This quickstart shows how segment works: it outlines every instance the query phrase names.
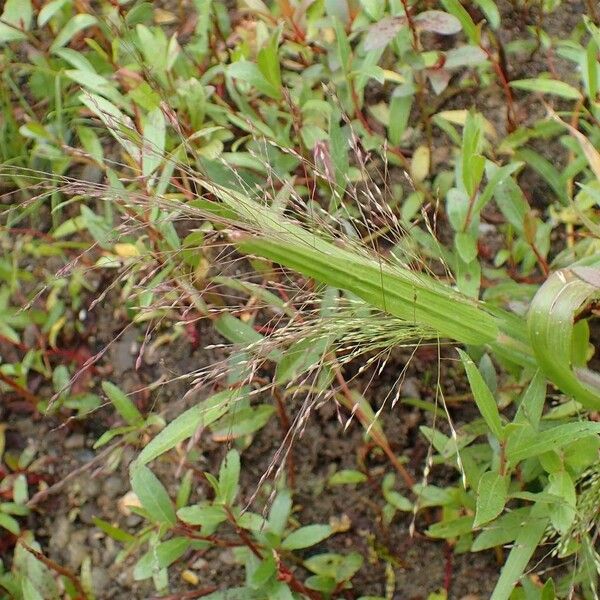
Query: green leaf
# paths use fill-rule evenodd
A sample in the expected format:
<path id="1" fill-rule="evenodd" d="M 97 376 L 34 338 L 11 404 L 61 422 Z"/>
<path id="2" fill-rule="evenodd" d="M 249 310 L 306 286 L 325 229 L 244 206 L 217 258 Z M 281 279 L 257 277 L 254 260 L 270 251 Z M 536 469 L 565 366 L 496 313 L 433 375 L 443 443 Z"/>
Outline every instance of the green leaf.
<path id="1" fill-rule="evenodd" d="M 514 80 L 509 83 L 514 88 L 523 90 L 549 94 L 572 100 L 580 100 L 583 96 L 577 89 L 562 81 L 543 78 Z"/>
<path id="2" fill-rule="evenodd" d="M 213 439 L 220 441 L 228 441 L 252 434 L 264 427 L 275 411 L 274 407 L 270 405 L 260 405 L 256 407 L 247 407 L 239 409 L 233 409 L 211 427 Z"/>
<path id="3" fill-rule="evenodd" d="M 389 107 L 390 112 L 388 130 L 388 136 L 391 143 L 395 146 L 399 145 L 407 126 L 414 98 L 413 94 L 400 95 L 392 94 Z"/>
<path id="4" fill-rule="evenodd" d="M 497 439 L 502 440 L 504 436 L 502 423 L 496 402 L 492 394 L 471 358 L 463 351 L 459 349 L 458 351 L 464 366 L 475 401 L 482 416 L 486 422 L 491 432 L 495 435 Z"/>
<path id="5" fill-rule="evenodd" d="M 333 531 L 329 525 L 312 524 L 307 526 L 301 527 L 288 535 L 281 544 L 281 548 L 285 550 L 294 550 L 301 549 L 313 546 L 319 543 L 332 535 Z"/>
<path id="6" fill-rule="evenodd" d="M 529 211 L 529 206 L 520 187 L 515 182 L 511 177 L 505 177 L 496 183 L 493 194 L 496 204 L 509 223 L 515 228 L 517 232 L 522 232 L 525 216 Z M 494 165 L 488 162 L 488 180 L 494 179 L 499 169 Z M 486 194 L 487 188 L 486 188 L 482 195 Z"/>
<path id="7" fill-rule="evenodd" d="M 531 304 L 527 318 L 527 326 L 532 347 L 540 367 L 547 377 L 564 392 L 569 394 L 586 407 L 597 410 L 600 406 L 600 386 L 598 374 L 581 368 L 575 369 L 572 363 L 572 338 L 575 318 L 588 303 L 600 298 L 600 270 L 588 267 L 576 267 L 569 269 L 563 269 L 552 274 L 537 292 Z"/>
<path id="8" fill-rule="evenodd" d="M 249 583 L 255 589 L 262 589 L 266 585 L 268 581 L 276 575 L 277 571 L 277 564 L 273 556 L 269 556 L 263 560 L 252 574 Z"/>
<path id="9" fill-rule="evenodd" d="M 184 554 L 190 546 L 192 540 L 182 537 L 177 537 L 158 544 L 141 557 L 136 564 L 133 571 L 133 576 L 136 581 L 144 580 L 153 576 L 156 570 L 168 567 Z"/>
<path id="10" fill-rule="evenodd" d="M 529 561 L 543 537 L 549 520 L 546 515 L 546 507 L 541 503 L 535 505 L 532 509 L 526 526 L 522 527 L 517 537 L 494 590 L 490 600 L 508 600 L 515 586 L 523 574 Z"/>
<path id="11" fill-rule="evenodd" d="M 332 578 L 336 582 L 348 581 L 360 568 L 364 561 L 363 557 L 357 552 L 352 552 L 346 556 L 335 553 L 323 553 L 312 556 L 304 561 L 305 568 L 318 575 Z"/>
<path id="12" fill-rule="evenodd" d="M 459 0 L 442 0 L 442 4 L 446 10 L 457 18 L 460 22 L 465 33 L 471 44 L 478 46 L 480 41 L 480 28 L 474 23 L 466 9 L 462 5 Z"/>
<path id="13" fill-rule="evenodd" d="M 180 442 L 192 436 L 199 427 L 206 427 L 222 416 L 229 408 L 232 401 L 239 396 L 239 390 L 225 390 L 214 395 L 187 410 L 170 423 L 144 448 L 136 460 L 136 463 L 142 465 L 152 460 L 176 446 Z"/>
<path id="14" fill-rule="evenodd" d="M 214 592 L 204 597 L 204 600 L 264 600 L 265 596 L 260 592 L 256 593 L 250 588 L 245 586 L 243 587 L 231 587 L 226 590 Z M 291 594 L 287 597 L 281 596 L 281 600 L 295 600 Z M 280 600 L 280 596 L 270 596 L 279 600 Z"/>
<path id="15" fill-rule="evenodd" d="M 457 232 L 454 237 L 454 243 L 457 251 L 464 262 L 469 263 L 476 259 L 478 253 L 476 236 L 469 232 Z"/>
<path id="16" fill-rule="evenodd" d="M 447 521 L 443 521 L 433 524 L 427 529 L 426 533 L 429 537 L 447 539 L 456 538 L 471 532 L 473 525 L 473 517 L 468 515 L 459 517 Z"/>
<path id="17" fill-rule="evenodd" d="M 498 29 L 500 25 L 500 14 L 496 4 L 495 0 L 474 0 L 475 2 L 481 9 L 485 15 L 486 19 L 491 27 L 494 29 Z"/>
<path id="18" fill-rule="evenodd" d="M 339 111 L 332 111 L 329 120 L 329 148 L 338 188 L 338 193 L 342 195 L 348 182 L 349 163 L 348 152 L 348 141 L 339 122 L 340 118 Z"/>
<path id="19" fill-rule="evenodd" d="M 33 14 L 31 0 L 6 0 L 1 17 L 3 22 L 0 25 L 0 44 L 7 42 L 28 39 L 24 32 L 29 30 Z"/>
<path id="20" fill-rule="evenodd" d="M 488 174 L 488 181 L 484 189 L 475 202 L 473 210 L 475 214 L 479 214 L 495 194 L 496 188 L 500 184 L 523 166 L 524 163 L 516 161 L 499 168 L 489 163 L 486 164 L 486 170 Z M 522 224 L 522 215 L 518 220 Z"/>
<path id="21" fill-rule="evenodd" d="M 22 580 L 22 588 L 23 600 L 44 600 L 44 598 L 28 577 L 26 575 Z"/>
<path id="22" fill-rule="evenodd" d="M 268 43 L 264 47 L 260 49 L 257 55 L 257 64 L 262 74 L 269 83 L 276 89 L 280 89 L 282 85 L 281 77 L 280 64 L 278 53 L 278 48 L 280 33 L 278 28 L 271 36 Z"/>
<path id="23" fill-rule="evenodd" d="M 511 433 L 507 441 L 506 457 L 514 465 L 525 459 L 537 456 L 552 450 L 557 450 L 580 439 L 600 434 L 600 422 L 575 422 L 558 425 L 536 433 L 529 425 Z"/>
<path id="24" fill-rule="evenodd" d="M 0 528 L 5 529 L 14 535 L 18 536 L 20 532 L 20 528 L 19 524 L 17 520 L 11 516 L 3 512 L 0 512 Z"/>
<path id="25" fill-rule="evenodd" d="M 341 20 L 334 18 L 333 23 L 337 45 L 338 55 L 342 71 L 347 74 L 351 67 L 351 48 L 344 29 L 344 26 Z"/>
<path id="26" fill-rule="evenodd" d="M 240 473 L 240 455 L 235 449 L 231 449 L 226 455 L 221 465 L 219 475 L 219 493 L 216 502 L 220 502 L 229 505 L 233 504 L 238 492 L 238 485 Z"/>
<path id="27" fill-rule="evenodd" d="M 177 511 L 177 516 L 186 523 L 193 525 L 199 525 L 205 528 L 212 528 L 228 519 L 222 506 L 207 504 L 198 504 L 191 506 L 183 507 Z"/>
<path id="28" fill-rule="evenodd" d="M 130 425 L 140 425 L 143 421 L 143 416 L 142 415 L 134 404 L 119 388 L 110 382 L 105 381 L 101 384 L 103 390 L 123 419 Z"/>
<path id="29" fill-rule="evenodd" d="M 549 514 L 551 523 L 556 530 L 563 535 L 568 532 L 576 516 L 577 495 L 574 482 L 568 472 L 564 471 L 549 474 L 549 483 L 545 491 L 556 496 L 560 499 L 553 505 Z"/>
<path id="30" fill-rule="evenodd" d="M 546 379 L 541 371 L 537 370 L 535 374 L 520 401 L 517 412 L 513 421 L 515 423 L 522 423 L 527 422 L 536 430 L 538 429 L 543 410 L 544 403 L 546 398 Z"/>
<path id="31" fill-rule="evenodd" d="M 103 531 L 107 535 L 116 541 L 125 544 L 130 544 L 136 540 L 135 536 L 97 517 L 92 518 L 94 525 Z"/>
<path id="32" fill-rule="evenodd" d="M 246 529 L 258 534 L 261 534 L 265 532 L 265 527 L 267 523 L 266 519 L 261 515 L 249 511 L 245 511 L 237 515 L 235 520 L 238 526 L 244 529 Z"/>
<path id="33" fill-rule="evenodd" d="M 405 512 L 413 512 L 414 507 L 411 501 L 407 498 L 401 494 L 394 490 L 390 489 L 383 489 L 383 496 L 387 503 L 396 509 Z"/>
<path id="34" fill-rule="evenodd" d="M 329 485 L 356 484 L 365 482 L 367 480 L 367 476 L 363 473 L 359 471 L 346 469 L 335 472 L 329 479 L 328 482 Z"/>
<path id="35" fill-rule="evenodd" d="M 144 466 L 136 465 L 131 469 L 131 486 L 150 518 L 156 522 L 174 526 L 177 520 L 174 508 L 165 488 L 151 470 Z"/>
<path id="36" fill-rule="evenodd" d="M 554 164 L 536 152 L 528 148 L 522 148 L 515 153 L 516 158 L 523 161 L 539 173 L 547 182 L 556 194 L 560 201 L 566 206 L 569 204 L 569 199 L 567 194 L 565 182 L 561 178 L 558 170 Z"/>
<path id="37" fill-rule="evenodd" d="M 27 478 L 25 474 L 21 473 L 15 478 L 13 486 L 13 499 L 15 503 L 25 505 L 29 498 Z M 1 458 L 1 451 L 0 456 Z"/>
<path id="38" fill-rule="evenodd" d="M 241 344 L 249 346 L 263 340 L 263 336 L 253 328 L 251 324 L 247 323 L 228 313 L 225 313 L 215 320 L 215 327 L 218 332 L 230 342 L 236 344 Z"/>
<path id="39" fill-rule="evenodd" d="M 483 530 L 475 540 L 471 548 L 472 553 L 496 547 L 505 545 L 515 540 L 522 528 L 527 526 L 528 518 L 532 507 L 522 507 L 507 512 L 493 522 L 483 527 Z"/>
<path id="40" fill-rule="evenodd" d="M 469 197 L 473 197 L 480 184 L 483 174 L 485 166 L 485 159 L 480 153 L 484 138 L 484 123 L 481 115 L 469 111 L 466 118 L 463 130 L 463 136 L 461 148 L 462 178 L 463 184 Z"/>
<path id="41" fill-rule="evenodd" d="M 68 44 L 75 35 L 81 31 L 97 23 L 97 18 L 90 14 L 85 14 L 81 13 L 74 16 L 67 22 L 63 28 L 57 35 L 50 47 L 52 52 Z"/>
<path id="42" fill-rule="evenodd" d="M 63 6 L 70 4 L 73 0 L 52 0 L 44 5 L 40 11 L 39 11 L 37 20 L 39 29 L 41 28 L 56 14 L 61 10 Z"/>
<path id="43" fill-rule="evenodd" d="M 269 530 L 277 535 L 281 536 L 285 530 L 292 508 L 292 498 L 290 492 L 287 490 L 282 490 L 277 494 L 269 512 L 268 522 Z"/>
<path id="44" fill-rule="evenodd" d="M 482 525 L 496 518 L 503 510 L 507 499 L 508 485 L 509 481 L 508 477 L 493 471 L 488 471 L 481 476 L 478 486 L 476 512 L 473 528 L 478 528 Z"/>
<path id="45" fill-rule="evenodd" d="M 441 335 L 469 343 L 487 343 L 493 341 L 498 335 L 497 319 L 471 300 L 457 293 L 434 279 L 407 269 L 389 266 L 382 262 L 354 253 L 321 239 L 317 235 L 282 217 L 279 213 L 266 209 L 239 192 L 217 186 L 203 179 L 197 181 L 238 213 L 239 217 L 260 231 L 260 235 L 243 238 L 238 245 L 241 250 L 279 263 L 333 287 L 351 292 L 370 304 L 392 315 L 426 326 L 433 326 Z"/>
<path id="46" fill-rule="evenodd" d="M 227 74 L 231 77 L 247 83 L 263 94 L 278 101 L 281 97 L 281 89 L 276 87 L 265 78 L 256 64 L 245 60 L 242 60 L 231 63 L 227 69 Z"/>
<path id="47" fill-rule="evenodd" d="M 161 164 L 165 148 L 165 143 L 166 129 L 165 120 L 161 109 L 158 107 L 148 113 L 143 122 L 142 168 L 143 175 L 147 177 Z"/>

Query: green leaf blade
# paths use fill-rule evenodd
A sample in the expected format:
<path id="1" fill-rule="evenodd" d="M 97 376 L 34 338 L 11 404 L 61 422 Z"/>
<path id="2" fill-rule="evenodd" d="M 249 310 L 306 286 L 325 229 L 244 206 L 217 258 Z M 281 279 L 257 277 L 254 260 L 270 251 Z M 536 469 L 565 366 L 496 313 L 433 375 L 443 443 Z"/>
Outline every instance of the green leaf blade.
<path id="1" fill-rule="evenodd" d="M 131 474 L 131 483 L 133 491 L 135 492 L 143 507 L 147 512 L 150 518 L 156 522 L 172 526 L 176 525 L 177 519 L 173 505 L 164 487 L 151 470 L 144 466 L 137 466 L 133 468 Z"/>
<path id="2" fill-rule="evenodd" d="M 476 366 L 468 355 L 463 350 L 458 350 L 460 356 L 468 378 L 474 398 L 480 412 L 491 432 L 495 435 L 498 440 L 502 440 L 504 437 L 503 427 L 496 401 Z"/>

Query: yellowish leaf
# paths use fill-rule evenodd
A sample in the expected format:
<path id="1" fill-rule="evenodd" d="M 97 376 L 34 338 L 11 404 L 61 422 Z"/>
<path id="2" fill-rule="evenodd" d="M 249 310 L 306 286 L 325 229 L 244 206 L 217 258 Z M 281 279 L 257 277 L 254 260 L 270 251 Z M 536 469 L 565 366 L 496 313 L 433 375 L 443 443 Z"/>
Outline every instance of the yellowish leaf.
<path id="1" fill-rule="evenodd" d="M 430 152 L 428 147 L 424 145 L 420 145 L 416 149 L 413 155 L 411 163 L 411 176 L 414 181 L 418 183 L 422 182 L 428 176 L 430 165 Z"/>
<path id="2" fill-rule="evenodd" d="M 154 11 L 154 21 L 157 25 L 166 24 L 171 24 L 177 22 L 178 18 L 176 15 L 169 11 L 157 7 Z"/>
<path id="3" fill-rule="evenodd" d="M 465 124 L 469 111 L 465 109 L 461 109 L 459 110 L 449 110 L 440 112 L 436 115 L 451 123 L 462 126 Z M 481 116 L 484 126 L 484 130 L 487 136 L 494 139 L 498 136 L 495 129 L 491 122 Z"/>
<path id="4" fill-rule="evenodd" d="M 385 80 L 397 83 L 403 83 L 406 81 L 404 77 L 398 73 L 397 72 L 386 69 L 384 69 L 383 72 Z"/>
<path id="5" fill-rule="evenodd" d="M 550 111 L 553 118 L 558 121 L 561 122 L 577 140 L 581 147 L 596 178 L 600 181 L 600 154 L 584 134 L 583 134 L 575 128 L 563 121 L 552 111 Z"/>
<path id="6" fill-rule="evenodd" d="M 49 331 L 48 336 L 48 342 L 52 348 L 56 348 L 57 337 L 60 332 L 66 321 L 66 317 L 63 315 L 52 325 Z"/>
<path id="7" fill-rule="evenodd" d="M 126 243 L 118 243 L 114 245 L 114 251 L 119 257 L 126 258 L 130 258 L 140 256 L 140 253 L 138 249 L 134 244 Z"/>
<path id="8" fill-rule="evenodd" d="M 199 579 L 197 575 L 192 571 L 187 569 L 185 569 L 181 574 L 182 579 L 187 583 L 193 586 L 194 586 L 198 585 L 199 581 Z"/>

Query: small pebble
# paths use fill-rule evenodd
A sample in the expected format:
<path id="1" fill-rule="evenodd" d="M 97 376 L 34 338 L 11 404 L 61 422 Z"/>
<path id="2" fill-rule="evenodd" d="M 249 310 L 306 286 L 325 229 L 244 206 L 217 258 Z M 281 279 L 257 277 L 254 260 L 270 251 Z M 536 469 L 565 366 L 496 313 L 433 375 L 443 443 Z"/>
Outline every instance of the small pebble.
<path id="1" fill-rule="evenodd" d="M 401 389 L 401 396 L 405 398 L 409 398 L 420 399 L 419 383 L 417 379 L 413 377 L 408 377 L 402 382 Z"/>
<path id="2" fill-rule="evenodd" d="M 99 511 L 95 504 L 91 502 L 87 502 L 81 506 L 78 516 L 81 522 L 87 524 L 93 524 L 93 518 L 97 515 Z"/>
<path id="3" fill-rule="evenodd" d="M 194 563 L 190 566 L 194 569 L 199 570 L 205 569 L 208 565 L 208 561 L 201 557 L 194 561 Z"/>
<path id="4" fill-rule="evenodd" d="M 144 519 L 140 516 L 132 513 L 127 517 L 125 522 L 126 522 L 127 527 L 132 528 L 137 527 L 143 520 Z"/>
<path id="5" fill-rule="evenodd" d="M 70 537 L 67 546 L 68 566 L 74 570 L 79 570 L 80 566 L 88 551 L 87 529 L 83 529 L 82 530 L 74 531 Z"/>
<path id="6" fill-rule="evenodd" d="M 94 592 L 97 597 L 102 597 L 102 592 L 106 591 L 109 586 L 111 582 L 111 578 L 107 570 L 101 567 L 93 567 L 91 574 Z"/>
<path id="7" fill-rule="evenodd" d="M 88 462 L 94 459 L 96 455 L 95 454 L 94 452 L 88 449 L 84 449 L 76 453 L 75 457 L 78 462 L 84 463 Z"/>
<path id="8" fill-rule="evenodd" d="M 124 489 L 124 483 L 121 477 L 114 475 L 110 475 L 104 482 L 102 486 L 102 490 L 104 494 L 110 498 L 114 498 L 121 494 Z"/>
<path id="9" fill-rule="evenodd" d="M 85 443 L 85 438 L 83 434 L 79 433 L 75 433 L 67 438 L 64 443 L 64 447 L 67 449 L 79 449 L 84 447 Z"/>
<path id="10" fill-rule="evenodd" d="M 134 491 L 129 491 L 123 496 L 119 499 L 117 505 L 119 512 L 128 517 L 131 513 L 130 507 L 140 507 L 141 504 L 137 496 Z"/>
<path id="11" fill-rule="evenodd" d="M 49 542 L 49 546 L 52 554 L 58 555 L 62 555 L 62 553 L 69 543 L 71 528 L 71 524 L 67 518 L 63 515 L 57 517 L 53 524 L 52 531 Z"/>
<path id="12" fill-rule="evenodd" d="M 95 478 L 87 478 L 82 484 L 82 488 L 85 492 L 88 498 L 93 498 L 100 494 L 101 487 L 99 479 Z"/>
<path id="13" fill-rule="evenodd" d="M 232 565 L 236 563 L 235 558 L 232 551 L 230 550 L 225 550 L 219 554 L 218 561 L 220 563 L 228 565 Z"/>

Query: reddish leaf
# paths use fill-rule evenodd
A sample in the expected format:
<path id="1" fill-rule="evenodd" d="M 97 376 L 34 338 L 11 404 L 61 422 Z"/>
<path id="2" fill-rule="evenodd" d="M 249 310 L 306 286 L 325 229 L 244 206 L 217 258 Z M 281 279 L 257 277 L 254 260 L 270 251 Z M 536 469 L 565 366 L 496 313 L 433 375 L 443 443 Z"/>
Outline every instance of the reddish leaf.
<path id="1" fill-rule="evenodd" d="M 461 29 L 461 25 L 458 19 L 449 13 L 437 10 L 430 10 L 419 14 L 414 19 L 415 23 L 419 29 L 443 35 L 452 35 L 458 33 Z"/>
<path id="2" fill-rule="evenodd" d="M 368 51 L 383 48 L 388 44 L 407 23 L 407 18 L 401 15 L 396 17 L 387 17 L 371 26 L 365 39 L 364 48 Z"/>
<path id="3" fill-rule="evenodd" d="M 450 74 L 447 70 L 443 69 L 426 69 L 425 71 L 434 92 L 437 95 L 441 94 L 447 87 L 450 81 Z"/>

